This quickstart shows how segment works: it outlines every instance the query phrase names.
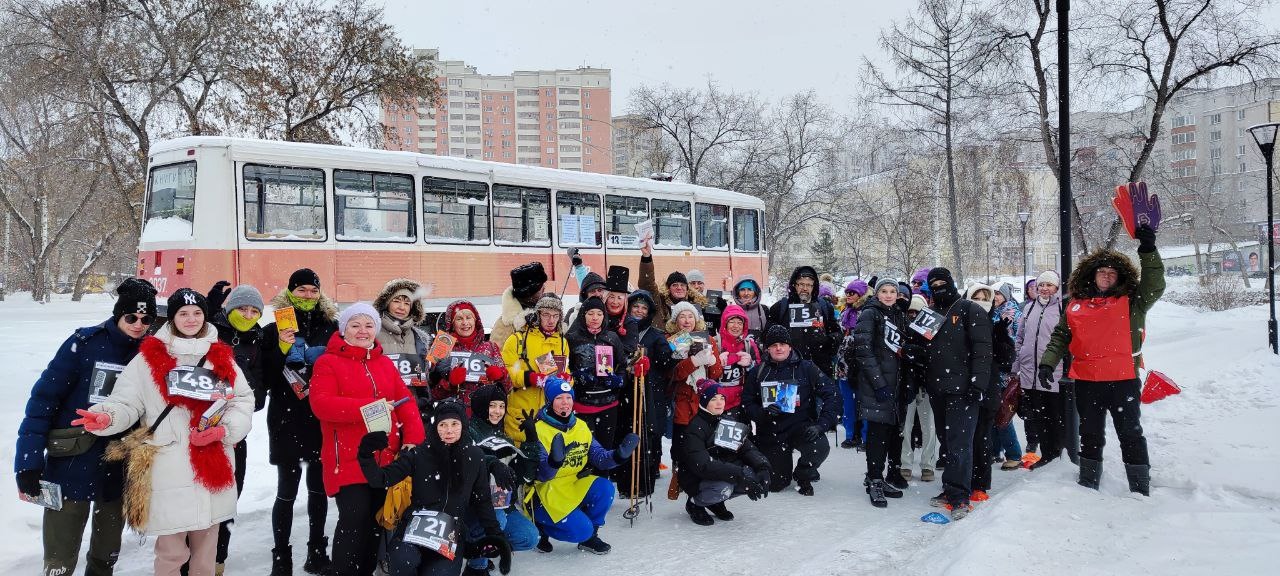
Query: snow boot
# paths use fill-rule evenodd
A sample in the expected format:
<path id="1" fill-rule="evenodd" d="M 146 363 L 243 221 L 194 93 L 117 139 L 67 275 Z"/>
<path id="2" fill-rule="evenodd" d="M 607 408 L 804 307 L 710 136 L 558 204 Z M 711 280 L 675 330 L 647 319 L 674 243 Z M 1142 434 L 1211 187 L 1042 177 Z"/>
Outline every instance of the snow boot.
<path id="1" fill-rule="evenodd" d="M 1079 457 L 1079 473 L 1078 484 L 1098 491 L 1102 472 L 1102 461 Z"/>
<path id="2" fill-rule="evenodd" d="M 909 483 L 905 477 L 909 477 L 910 472 L 908 469 L 905 473 L 898 468 L 891 468 L 886 476 L 885 480 L 887 484 L 899 490 L 905 489 L 909 487 Z"/>
<path id="3" fill-rule="evenodd" d="M 839 447 L 843 449 L 852 449 L 855 445 L 854 441 L 850 439 L 846 439 L 840 443 Z"/>
<path id="4" fill-rule="evenodd" d="M 921 472 L 921 481 L 926 482 L 932 482 L 935 478 L 935 473 L 933 469 L 925 468 Z"/>
<path id="5" fill-rule="evenodd" d="M 888 479 L 883 482 L 883 489 L 884 495 L 888 498 L 902 498 L 904 493 L 904 492 L 895 486 Z"/>
<path id="6" fill-rule="evenodd" d="M 553 546 L 548 537 L 539 530 L 539 540 L 535 548 L 541 553 L 549 553 L 553 551 Z"/>
<path id="7" fill-rule="evenodd" d="M 309 542 L 307 557 L 303 567 L 304 571 L 311 574 L 325 574 L 328 569 L 331 565 L 331 561 L 327 554 L 328 543 L 329 541 L 327 537 L 323 537 L 317 542 Z"/>
<path id="8" fill-rule="evenodd" d="M 887 508 L 887 501 L 884 490 L 886 485 L 883 480 L 872 480 L 866 490 L 872 505 L 878 508 Z"/>
<path id="9" fill-rule="evenodd" d="M 714 520 L 705 507 L 699 506 L 693 503 L 691 497 L 686 502 L 685 509 L 694 523 L 701 526 L 710 526 L 714 524 Z"/>
<path id="10" fill-rule="evenodd" d="M 1009 471 L 1018 469 L 1022 467 L 1021 459 L 1015 460 L 1011 459 L 1005 461 L 1001 466 L 1001 471 Z"/>
<path id="11" fill-rule="evenodd" d="M 797 485 L 796 489 L 798 493 L 804 496 L 814 496 L 814 490 L 811 482 L 804 480 L 797 480 Z"/>
<path id="12" fill-rule="evenodd" d="M 293 576 L 292 551 L 292 547 L 287 545 L 282 548 L 272 548 L 272 566 L 270 576 Z"/>
<path id="13" fill-rule="evenodd" d="M 930 498 L 929 502 L 930 506 L 940 508 L 944 508 L 948 507 L 948 501 L 944 492 Z"/>
<path id="14" fill-rule="evenodd" d="M 717 519 L 723 521 L 730 521 L 734 519 L 734 516 L 732 512 L 728 510 L 724 502 L 721 502 L 716 504 L 706 507 L 715 517 Z"/>
<path id="15" fill-rule="evenodd" d="M 1125 467 L 1130 491 L 1138 493 L 1146 496 L 1150 496 L 1150 465 L 1136 465 L 1126 464 Z"/>
<path id="16" fill-rule="evenodd" d="M 608 554 L 611 550 L 611 546 L 602 540 L 598 535 L 599 527 L 596 527 L 591 538 L 578 544 L 578 549 L 590 552 L 594 554 L 601 555 Z"/>
<path id="17" fill-rule="evenodd" d="M 950 511 L 950 521 L 957 521 L 962 519 L 974 509 L 971 505 L 966 503 L 967 504 L 955 505 L 957 506 L 948 505 L 947 507 Z"/>
<path id="18" fill-rule="evenodd" d="M 906 480 L 910 480 L 913 475 L 913 471 L 908 468 L 906 469 L 900 469 L 901 477 Z"/>

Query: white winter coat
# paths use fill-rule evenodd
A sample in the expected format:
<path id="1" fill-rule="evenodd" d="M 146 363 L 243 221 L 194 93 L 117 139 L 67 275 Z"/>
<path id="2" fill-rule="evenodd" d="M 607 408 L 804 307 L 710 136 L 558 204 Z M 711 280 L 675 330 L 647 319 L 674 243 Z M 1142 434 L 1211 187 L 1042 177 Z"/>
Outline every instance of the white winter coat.
<path id="1" fill-rule="evenodd" d="M 152 493 L 145 535 L 156 536 L 202 530 L 235 517 L 237 496 L 235 485 L 213 494 L 196 482 L 189 455 L 190 410 L 176 405 L 156 430 L 149 443 L 158 447 L 152 472 Z M 137 354 L 120 375 L 107 401 L 91 407 L 91 411 L 111 414 L 112 422 L 99 435 L 111 435 L 127 431 L 136 423 L 149 427 L 167 406 L 153 379 L 150 367 L 142 354 Z M 239 367 L 235 366 L 234 397 L 220 424 L 227 429 L 222 446 L 233 467 L 235 463 L 233 446 L 246 437 L 251 427 L 254 404 L 253 392 Z M 156 334 L 179 365 L 195 365 L 218 339 L 212 325 L 208 325 L 208 335 L 202 338 L 176 338 L 166 326 Z"/>

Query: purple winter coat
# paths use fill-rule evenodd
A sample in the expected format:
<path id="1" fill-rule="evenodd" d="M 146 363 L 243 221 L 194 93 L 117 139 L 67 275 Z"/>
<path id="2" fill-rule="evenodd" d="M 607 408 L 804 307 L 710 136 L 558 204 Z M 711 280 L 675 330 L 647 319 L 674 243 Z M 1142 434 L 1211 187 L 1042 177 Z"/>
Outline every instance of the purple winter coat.
<path id="1" fill-rule="evenodd" d="M 1062 298 L 1060 294 L 1054 294 L 1046 305 L 1035 298 L 1023 308 L 1022 323 L 1015 346 L 1017 351 L 1012 373 L 1019 375 L 1023 390 L 1038 386 L 1037 377 L 1039 362 L 1062 315 Z M 1054 379 L 1049 391 L 1059 392 L 1059 382 L 1062 376 L 1062 367 L 1060 362 L 1055 368 Z"/>

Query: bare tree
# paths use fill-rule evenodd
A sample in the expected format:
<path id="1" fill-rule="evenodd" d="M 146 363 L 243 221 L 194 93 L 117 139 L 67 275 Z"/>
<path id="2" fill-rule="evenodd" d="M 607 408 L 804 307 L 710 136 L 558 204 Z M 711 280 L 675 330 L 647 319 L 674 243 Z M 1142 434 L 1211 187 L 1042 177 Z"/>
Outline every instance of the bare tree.
<path id="1" fill-rule="evenodd" d="M 877 93 L 877 102 L 908 109 L 914 117 L 924 120 L 917 129 L 930 137 L 944 151 L 947 176 L 947 193 L 952 254 L 958 276 L 965 276 L 961 244 L 954 151 L 959 130 L 966 121 L 974 118 L 976 103 L 990 100 L 993 92 L 987 78 L 999 56 L 1003 38 L 988 27 L 989 16 L 968 0 L 921 0 L 918 15 L 881 31 L 880 42 L 897 74 L 893 77 L 864 58 L 867 81 Z"/>
<path id="2" fill-rule="evenodd" d="M 1141 129 L 1142 142 L 1129 170 L 1128 182 L 1142 179 L 1162 131 L 1166 109 L 1179 93 L 1198 82 L 1209 80 L 1215 72 L 1238 68 L 1251 77 L 1255 71 L 1273 67 L 1280 40 L 1273 27 L 1264 26 L 1258 19 L 1262 3 L 1250 0 L 1144 0 L 1130 3 L 1099 3 L 1092 8 L 1103 22 L 1097 33 L 1110 40 L 1097 43 L 1088 57 L 1090 64 L 1108 78 L 1120 82 L 1136 77 L 1141 79 L 1145 96 L 1146 125 Z M 1121 225 L 1119 218 L 1113 216 L 1103 243 L 1108 248 L 1115 246 Z"/>
<path id="3" fill-rule="evenodd" d="M 392 25 L 384 21 L 382 10 L 363 0 L 341 0 L 332 4 L 319 0 L 283 0 L 264 9 L 266 13 L 252 22 L 251 41 L 247 49 L 252 57 L 234 72 L 234 80 L 241 92 L 234 104 L 242 113 L 239 120 L 263 137 L 275 137 L 290 141 L 337 143 L 351 137 L 380 142 L 387 137 L 376 110 L 381 102 L 434 102 L 440 91 L 426 56 L 414 56 L 398 37 Z"/>
<path id="4" fill-rule="evenodd" d="M 724 91 L 713 80 L 708 79 L 706 90 L 679 89 L 666 85 L 656 88 L 644 86 L 632 91 L 630 105 L 633 113 L 641 117 L 643 128 L 661 130 L 674 150 L 677 160 L 677 174 L 695 185 L 704 183 L 704 167 L 721 155 L 727 155 L 734 147 L 747 146 L 758 139 L 759 124 L 763 108 L 755 96 Z"/>

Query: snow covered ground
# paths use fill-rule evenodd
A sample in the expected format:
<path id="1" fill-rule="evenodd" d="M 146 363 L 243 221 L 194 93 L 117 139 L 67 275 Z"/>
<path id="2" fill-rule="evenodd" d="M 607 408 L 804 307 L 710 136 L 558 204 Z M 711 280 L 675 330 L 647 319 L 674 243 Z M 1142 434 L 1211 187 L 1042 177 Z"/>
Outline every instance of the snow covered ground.
<path id="1" fill-rule="evenodd" d="M 905 498 L 891 501 L 888 510 L 872 509 L 861 489 L 862 454 L 834 447 L 811 499 L 788 491 L 759 502 L 732 501 L 737 520 L 706 528 L 689 523 L 681 503 L 660 499 L 631 526 L 620 516 L 625 503 L 618 501 L 601 536 L 615 546 L 611 555 L 597 558 L 560 543 L 552 554 L 517 553 L 514 569 L 516 574 L 752 574 L 789 572 L 802 575 L 921 574 L 1275 574 L 1273 552 L 1280 549 L 1280 470 L 1274 445 L 1280 431 L 1280 360 L 1266 350 L 1266 308 L 1253 307 L 1212 314 L 1161 302 L 1148 319 L 1147 365 L 1166 373 L 1184 389 L 1182 394 L 1142 408 L 1153 461 L 1153 496 L 1149 499 L 1128 494 L 1114 436 L 1109 441 L 1100 493 L 1075 485 L 1075 468 L 1064 460 L 1038 471 L 996 472 L 992 499 L 961 522 L 940 526 L 919 522 L 940 484 L 914 481 Z M 20 295 L 0 304 L 0 364 L 9 375 L 0 385 L 9 401 L 0 403 L 0 460 L 12 462 L 14 438 L 30 387 L 60 343 L 75 327 L 95 323 L 109 314 L 111 298 L 93 295 L 82 303 L 33 304 Z M 248 478 L 232 543 L 228 574 L 262 575 L 269 571 L 270 514 L 276 474 L 266 460 L 265 412 L 259 412 L 251 435 Z M 41 509 L 18 500 L 12 480 L 0 481 L 0 574 L 39 573 Z M 117 575 L 150 574 L 152 543 L 127 534 Z M 295 520 L 295 551 L 300 569 L 306 515 L 300 503 Z M 329 532 L 337 515 L 331 507 Z"/>

